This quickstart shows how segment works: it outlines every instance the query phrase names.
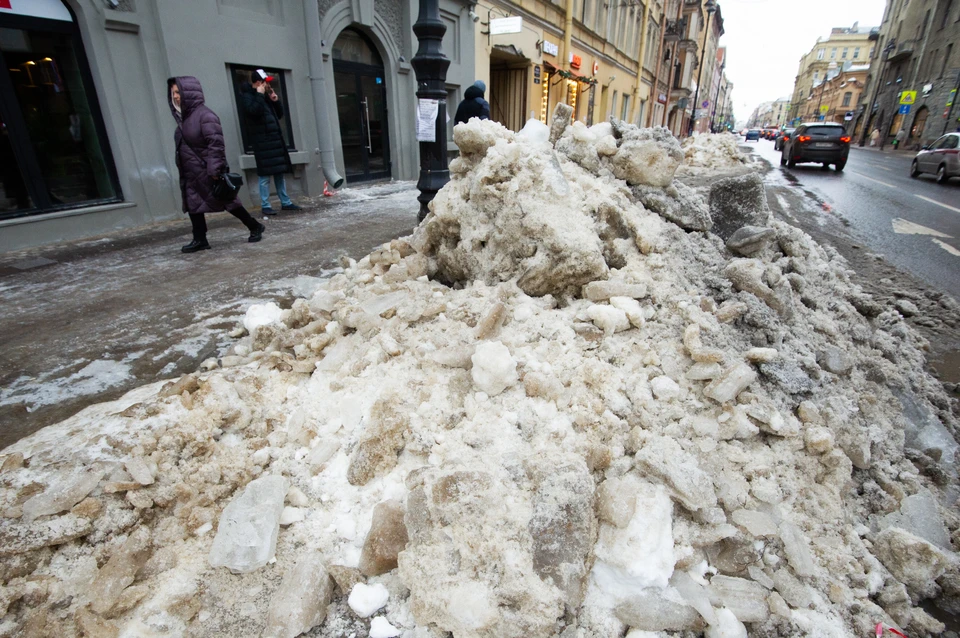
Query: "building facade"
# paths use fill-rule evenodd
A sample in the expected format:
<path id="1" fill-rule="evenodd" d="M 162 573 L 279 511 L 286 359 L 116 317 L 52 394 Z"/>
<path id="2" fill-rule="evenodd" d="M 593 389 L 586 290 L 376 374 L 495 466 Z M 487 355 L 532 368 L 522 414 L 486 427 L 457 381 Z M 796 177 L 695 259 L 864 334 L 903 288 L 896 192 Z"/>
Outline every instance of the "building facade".
<path id="1" fill-rule="evenodd" d="M 238 109 L 237 90 L 253 69 L 264 68 L 276 77 L 275 87 L 284 103 L 283 131 L 295 170 L 287 180 L 290 193 L 320 194 L 326 178 L 354 183 L 381 178 L 414 179 L 420 164 L 414 126 L 416 81 L 410 62 L 418 46 L 411 29 L 419 7 L 409 0 L 162 0 L 12 0 L 0 4 L 0 162 L 0 252 L 93 236 L 179 217 L 181 205 L 173 142 L 175 123 L 168 103 L 166 78 L 179 75 L 195 75 L 203 85 L 207 105 L 218 114 L 223 125 L 228 163 L 246 177 L 241 199 L 252 209 L 257 209 L 255 164 Z M 451 62 L 447 77 L 452 114 L 464 89 L 474 81 L 474 26 L 466 2 L 439 0 L 447 30 L 443 47 Z"/>
<path id="2" fill-rule="evenodd" d="M 960 125 L 960 107 L 955 99 L 960 89 L 960 2 L 953 0 L 887 0 L 883 22 L 880 28 L 877 46 L 878 54 L 871 64 L 868 84 L 862 109 L 867 125 L 860 130 L 861 138 L 878 128 L 885 142 L 891 140 L 902 128 L 907 133 L 906 148 L 915 148 L 932 141 L 948 130 L 957 130 Z"/>
<path id="3" fill-rule="evenodd" d="M 801 121 L 822 121 L 842 124 L 853 134 L 857 126 L 857 105 L 861 102 L 866 86 L 866 79 L 869 68 L 866 64 L 850 68 L 814 87 L 813 92 L 799 108 Z"/>
<path id="4" fill-rule="evenodd" d="M 843 69 L 868 64 L 879 50 L 876 45 L 880 27 L 861 27 L 856 22 L 851 28 L 841 27 L 833 28 L 826 39 L 819 38 L 811 50 L 801 58 L 791 99 L 792 109 L 790 119 L 794 121 L 802 120 L 808 98 L 813 94 L 814 88 L 823 82 L 838 75 Z"/>

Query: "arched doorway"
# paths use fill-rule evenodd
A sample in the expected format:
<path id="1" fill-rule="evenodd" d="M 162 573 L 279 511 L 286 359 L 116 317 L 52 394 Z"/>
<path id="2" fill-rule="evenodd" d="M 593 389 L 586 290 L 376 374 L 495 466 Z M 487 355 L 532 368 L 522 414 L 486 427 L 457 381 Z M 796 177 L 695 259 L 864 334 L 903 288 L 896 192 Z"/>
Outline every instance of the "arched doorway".
<path id="1" fill-rule="evenodd" d="M 352 182 L 386 178 L 391 176 L 389 153 L 389 137 L 387 121 L 385 72 L 382 58 L 368 38 L 358 31 L 348 27 L 339 35 L 333 46 L 334 79 L 344 165 L 347 180 Z"/>
<path id="2" fill-rule="evenodd" d="M 910 133 L 910 138 L 918 141 L 922 140 L 929 111 L 926 106 L 922 106 L 917 112 L 912 125 Z"/>

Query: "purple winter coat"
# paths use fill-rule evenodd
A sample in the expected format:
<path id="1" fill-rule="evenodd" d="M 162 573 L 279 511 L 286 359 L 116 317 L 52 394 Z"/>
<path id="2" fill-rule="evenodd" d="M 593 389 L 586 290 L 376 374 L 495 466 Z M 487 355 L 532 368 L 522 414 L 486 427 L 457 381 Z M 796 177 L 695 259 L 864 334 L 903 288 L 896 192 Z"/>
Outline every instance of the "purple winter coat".
<path id="1" fill-rule="evenodd" d="M 222 128 L 218 116 L 205 105 L 201 83 L 193 76 L 182 76 L 168 80 L 168 102 L 172 113 L 178 125 L 174 135 L 176 146 L 176 161 L 180 176 L 180 186 L 184 213 L 204 213 L 224 211 L 233 202 L 224 202 L 217 199 L 212 193 L 215 180 L 228 169 Z M 170 92 L 171 82 L 177 82 L 181 96 L 181 113 L 174 108 Z"/>

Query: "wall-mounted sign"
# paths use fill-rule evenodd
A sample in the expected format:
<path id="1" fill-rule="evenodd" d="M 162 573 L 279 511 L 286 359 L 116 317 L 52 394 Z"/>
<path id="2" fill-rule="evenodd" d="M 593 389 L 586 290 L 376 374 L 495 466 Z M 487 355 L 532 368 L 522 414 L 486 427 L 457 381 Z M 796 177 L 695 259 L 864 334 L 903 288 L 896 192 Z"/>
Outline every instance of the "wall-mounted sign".
<path id="1" fill-rule="evenodd" d="M 518 33 L 522 33 L 522 17 L 518 16 L 503 18 L 495 18 L 490 20 L 490 35 L 497 35 Z"/>
<path id="2" fill-rule="evenodd" d="M 594 60 L 592 71 L 593 75 L 597 75 L 599 71 L 599 62 L 595 61 Z"/>
<path id="3" fill-rule="evenodd" d="M 575 55 L 571 53 L 570 56 L 570 66 L 575 69 L 580 69 L 582 65 L 582 59 L 580 55 Z"/>
<path id="4" fill-rule="evenodd" d="M 541 77 L 541 67 L 538 65 L 534 65 L 534 77 L 537 78 Z"/>
<path id="5" fill-rule="evenodd" d="M 830 108 L 829 105 L 821 105 L 819 110 L 821 115 L 826 115 L 829 111 Z"/>
<path id="6" fill-rule="evenodd" d="M 845 113 L 844 120 L 847 121 L 852 121 L 854 117 L 855 113 L 853 111 L 849 111 Z"/>
<path id="7" fill-rule="evenodd" d="M 933 84 L 927 84 L 923 86 L 922 91 L 924 96 L 928 95 L 932 92 L 933 88 Z"/>
<path id="8" fill-rule="evenodd" d="M 548 41 L 544 40 L 542 44 L 542 49 L 543 53 L 548 55 L 557 56 L 559 51 L 558 44 L 552 43 Z"/>
<path id="9" fill-rule="evenodd" d="M 911 109 L 911 105 L 909 104 L 904 104 L 906 105 L 901 105 L 899 108 L 899 114 L 905 115 L 910 113 Z"/>
<path id="10" fill-rule="evenodd" d="M 915 103 L 917 95 L 917 91 L 903 91 L 901 94 L 900 105 L 911 105 Z"/>
<path id="11" fill-rule="evenodd" d="M 659 93 L 657 99 L 658 103 L 662 104 L 666 104 L 667 102 L 667 98 L 666 94 L 662 93 Z"/>
<path id="12" fill-rule="evenodd" d="M 60 0 L 1 0 L 0 5 L 0 14 L 10 14 L 57 20 L 69 22 L 73 21 L 71 14 Z"/>

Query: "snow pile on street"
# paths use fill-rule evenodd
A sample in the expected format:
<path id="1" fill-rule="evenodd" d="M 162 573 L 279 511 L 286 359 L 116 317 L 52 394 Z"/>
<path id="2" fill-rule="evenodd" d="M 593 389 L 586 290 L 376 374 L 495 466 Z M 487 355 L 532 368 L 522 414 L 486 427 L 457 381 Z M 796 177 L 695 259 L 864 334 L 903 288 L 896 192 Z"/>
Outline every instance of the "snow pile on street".
<path id="1" fill-rule="evenodd" d="M 463 155 L 451 168 L 452 179 L 413 236 L 385 244 L 238 341 L 227 355 L 179 381 L 142 388 L 113 403 L 96 405 L 5 450 L 0 484 L 0 635 L 175 636 L 397 636 L 429 638 L 668 636 L 867 636 L 879 621 L 922 637 L 944 629 L 917 604 L 931 598 L 957 613 L 960 584 L 956 419 L 940 385 L 923 371 L 923 344 L 893 308 L 880 306 L 851 283 L 844 261 L 800 231 L 771 219 L 762 190 L 745 177 L 722 180 L 701 192 L 667 181 L 680 162 L 665 133 L 621 125 L 564 126 L 561 119 L 548 138 L 536 129 L 520 139 L 493 122 L 471 122 L 453 131 Z"/>
<path id="2" fill-rule="evenodd" d="M 746 164 L 746 157 L 738 148 L 738 137 L 731 133 L 696 133 L 683 141 L 682 145 L 684 156 L 684 163 L 680 174 L 691 174 L 695 175 L 740 168 Z"/>

